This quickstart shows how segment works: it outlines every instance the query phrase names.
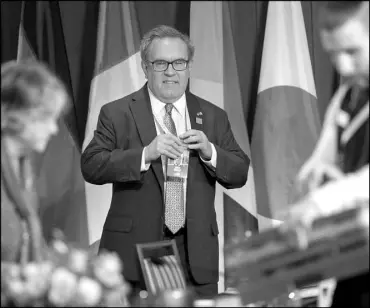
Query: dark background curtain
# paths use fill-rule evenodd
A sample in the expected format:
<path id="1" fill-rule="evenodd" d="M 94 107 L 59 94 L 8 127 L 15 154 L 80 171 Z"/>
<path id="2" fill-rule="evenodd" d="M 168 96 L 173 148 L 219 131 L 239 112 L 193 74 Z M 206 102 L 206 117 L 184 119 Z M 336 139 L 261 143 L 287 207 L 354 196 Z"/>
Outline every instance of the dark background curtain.
<path id="1" fill-rule="evenodd" d="M 58 1 L 71 79 L 77 123 L 76 131 L 72 132 L 77 139 L 80 145 L 82 144 L 87 115 L 88 98 L 90 82 L 94 67 L 95 55 L 97 20 L 99 6 L 98 2 L 82 1 Z M 253 131 L 253 121 L 258 85 L 268 1 L 229 1 L 238 68 L 241 84 L 243 102 L 245 110 L 249 134 Z M 302 8 L 305 21 L 307 37 L 315 80 L 320 116 L 322 118 L 334 89 L 338 83 L 338 79 L 328 59 L 321 46 L 317 28 L 317 9 L 320 2 L 314 1 L 302 1 Z M 189 33 L 190 11 L 190 1 L 139 1 L 135 2 L 141 35 L 151 27 L 156 26 L 151 23 L 153 14 L 163 16 L 163 24 L 175 25 L 182 32 Z M 21 1 L 1 1 L 1 36 L 2 62 L 16 58 L 21 7 Z"/>

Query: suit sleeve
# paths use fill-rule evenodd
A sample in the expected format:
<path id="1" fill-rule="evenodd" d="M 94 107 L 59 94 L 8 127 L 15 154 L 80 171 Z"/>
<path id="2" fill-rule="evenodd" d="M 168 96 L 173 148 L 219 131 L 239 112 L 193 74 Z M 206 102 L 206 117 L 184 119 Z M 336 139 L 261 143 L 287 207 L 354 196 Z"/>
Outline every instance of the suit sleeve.
<path id="1" fill-rule="evenodd" d="M 222 112 L 218 118 L 217 125 L 215 125 L 217 142 L 214 144 L 217 154 L 217 161 L 215 171 L 207 167 L 207 171 L 224 187 L 228 189 L 235 188 L 239 188 L 245 185 L 248 177 L 248 172 L 250 160 L 246 154 L 242 150 L 237 143 L 233 135 L 228 118 L 225 112 Z"/>
<path id="2" fill-rule="evenodd" d="M 122 149 L 117 147 L 116 134 L 112 116 L 109 113 L 107 106 L 103 106 L 100 112 L 98 120 L 97 128 L 91 141 L 81 156 L 81 168 L 84 179 L 88 182 L 92 184 L 100 185 L 108 183 L 121 182 L 135 182 L 140 181 L 142 176 L 140 171 L 143 148 L 129 149 Z M 119 127 L 125 128 L 124 123 Z"/>

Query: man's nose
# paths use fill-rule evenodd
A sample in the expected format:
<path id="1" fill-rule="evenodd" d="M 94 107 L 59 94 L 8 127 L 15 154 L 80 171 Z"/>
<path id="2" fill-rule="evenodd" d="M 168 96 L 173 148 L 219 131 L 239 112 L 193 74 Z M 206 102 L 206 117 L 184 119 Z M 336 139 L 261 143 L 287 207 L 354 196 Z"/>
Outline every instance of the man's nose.
<path id="1" fill-rule="evenodd" d="M 343 56 L 337 59 L 337 68 L 339 73 L 344 77 L 348 78 L 353 77 L 355 73 L 355 69 L 353 61 L 348 57 L 343 57 Z"/>
<path id="2" fill-rule="evenodd" d="M 165 69 L 165 74 L 168 75 L 173 75 L 177 72 L 176 71 L 175 69 L 174 71 L 173 64 L 169 63 L 169 64 L 166 70 Z"/>

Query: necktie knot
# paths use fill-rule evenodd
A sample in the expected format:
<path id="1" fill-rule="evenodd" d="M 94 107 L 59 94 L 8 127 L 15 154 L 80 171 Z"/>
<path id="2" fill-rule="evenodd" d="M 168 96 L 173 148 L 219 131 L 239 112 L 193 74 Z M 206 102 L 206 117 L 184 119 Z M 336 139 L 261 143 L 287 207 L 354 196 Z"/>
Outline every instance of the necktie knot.
<path id="1" fill-rule="evenodd" d="M 174 107 L 172 103 L 167 103 L 165 106 L 166 113 L 170 115 L 171 115 L 173 107 Z"/>

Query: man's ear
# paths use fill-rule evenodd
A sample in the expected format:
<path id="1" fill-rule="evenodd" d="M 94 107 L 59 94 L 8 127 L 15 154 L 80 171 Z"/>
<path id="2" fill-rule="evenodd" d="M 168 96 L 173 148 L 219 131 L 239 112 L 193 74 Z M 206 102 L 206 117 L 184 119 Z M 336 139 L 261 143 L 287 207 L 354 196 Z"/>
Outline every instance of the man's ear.
<path id="1" fill-rule="evenodd" d="M 142 60 L 141 62 L 141 66 L 142 68 L 146 79 L 148 79 L 147 76 L 147 64 Z"/>
<path id="2" fill-rule="evenodd" d="M 190 74 L 193 64 L 193 60 L 192 60 L 188 62 L 188 70 Z"/>

